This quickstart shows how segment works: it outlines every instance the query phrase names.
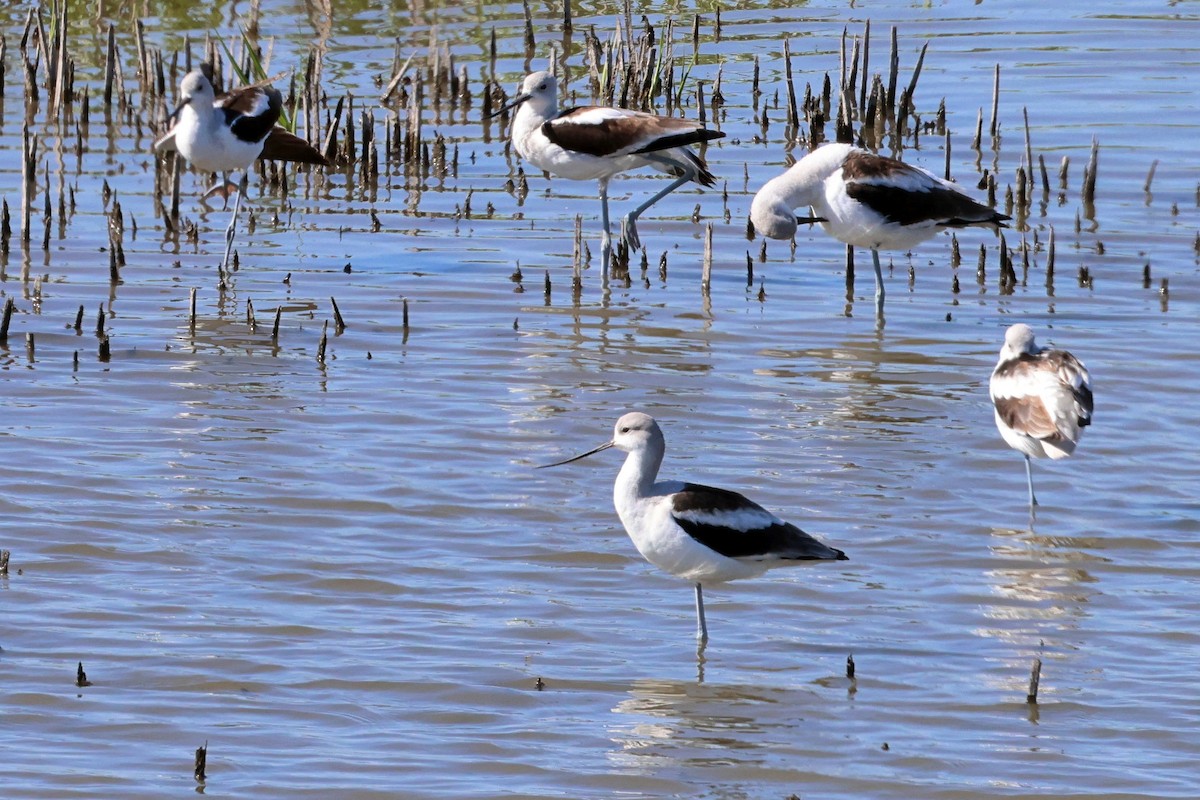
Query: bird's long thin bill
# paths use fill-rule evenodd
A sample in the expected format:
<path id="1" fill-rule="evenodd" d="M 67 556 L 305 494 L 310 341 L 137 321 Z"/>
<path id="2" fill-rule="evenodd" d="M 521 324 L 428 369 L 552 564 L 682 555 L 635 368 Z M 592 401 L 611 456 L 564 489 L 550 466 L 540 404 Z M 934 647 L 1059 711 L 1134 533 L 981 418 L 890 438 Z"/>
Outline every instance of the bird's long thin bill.
<path id="1" fill-rule="evenodd" d="M 577 461 L 594 454 L 610 448 L 614 446 L 614 442 L 610 441 L 593 449 L 579 455 L 560 461 L 548 464 L 538 466 L 537 469 L 547 468 L 561 465 Z"/>
<path id="2" fill-rule="evenodd" d="M 190 98 L 186 99 L 183 99 L 170 113 L 167 118 L 168 122 L 178 117 L 183 108 L 190 102 Z"/>
<path id="3" fill-rule="evenodd" d="M 484 117 L 486 119 L 491 119 L 513 108 L 529 99 L 531 95 L 527 93 L 522 93 L 515 97 L 508 103 Z"/>

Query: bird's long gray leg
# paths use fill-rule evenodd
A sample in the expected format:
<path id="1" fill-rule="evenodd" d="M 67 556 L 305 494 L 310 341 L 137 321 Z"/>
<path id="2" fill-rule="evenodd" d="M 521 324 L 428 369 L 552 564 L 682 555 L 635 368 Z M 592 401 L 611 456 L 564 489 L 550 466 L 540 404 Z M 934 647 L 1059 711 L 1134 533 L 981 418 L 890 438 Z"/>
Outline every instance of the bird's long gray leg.
<path id="1" fill-rule="evenodd" d="M 695 593 L 697 620 L 697 640 L 702 643 L 708 642 L 708 634 L 705 616 L 702 591 L 702 587 L 700 583 L 696 583 L 695 588 Z"/>
<path id="2" fill-rule="evenodd" d="M 602 230 L 601 249 L 602 271 L 607 274 L 610 264 L 612 248 L 611 244 L 610 225 L 607 190 L 608 177 L 599 179 L 599 194 L 601 202 L 601 214 Z"/>
<path id="3" fill-rule="evenodd" d="M 622 220 L 622 237 L 632 253 L 641 247 L 640 240 L 636 228 L 636 222 L 639 216 L 648 208 L 687 182 L 695 180 L 698 174 L 694 167 L 688 166 L 683 174 L 644 203 L 625 216 Z M 674 167 L 680 166 L 675 162 L 654 158 L 652 154 L 645 154 L 649 160 L 670 165 Z"/>
<path id="4" fill-rule="evenodd" d="M 1032 462 L 1029 456 L 1025 455 L 1030 510 L 1031 518 L 1035 515 L 1034 509 L 1038 504 L 1035 496 L 1032 479 Z"/>
<path id="5" fill-rule="evenodd" d="M 235 235 L 237 218 L 242 200 L 248 186 L 248 172 L 244 173 L 240 182 L 232 216 L 226 230 L 226 245 L 224 255 L 219 274 L 219 278 L 223 282 L 226 278 Z"/>
<path id="6" fill-rule="evenodd" d="M 879 255 L 877 250 L 872 248 L 873 263 L 876 282 L 876 309 L 877 317 L 882 318 L 885 294 L 882 272 Z"/>

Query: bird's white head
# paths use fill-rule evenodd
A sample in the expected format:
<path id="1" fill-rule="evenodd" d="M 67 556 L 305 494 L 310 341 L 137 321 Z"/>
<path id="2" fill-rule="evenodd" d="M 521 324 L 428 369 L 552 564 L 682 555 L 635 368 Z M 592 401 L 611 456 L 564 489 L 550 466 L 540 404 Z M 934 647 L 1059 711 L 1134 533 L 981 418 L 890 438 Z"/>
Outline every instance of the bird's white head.
<path id="1" fill-rule="evenodd" d="M 522 82 L 520 91 L 506 104 L 492 112 L 488 117 L 494 117 L 503 112 L 525 104 L 539 117 L 548 118 L 557 115 L 557 80 L 551 72 L 542 71 L 528 74 Z"/>
<path id="2" fill-rule="evenodd" d="M 768 238 L 785 240 L 791 239 L 797 231 L 797 218 L 793 207 L 789 205 L 781 195 L 769 190 L 772 184 L 768 183 L 756 194 L 751 207 L 750 218 L 755 231 Z"/>
<path id="3" fill-rule="evenodd" d="M 554 75 L 546 70 L 527 75 L 522 84 L 519 102 L 528 103 L 539 116 L 552 116 L 556 110 L 557 102 L 557 81 Z"/>
<path id="4" fill-rule="evenodd" d="M 1004 345 L 1001 351 L 1002 359 L 1014 358 L 1022 354 L 1034 354 L 1040 351 L 1035 342 L 1035 336 L 1031 327 L 1023 323 L 1018 323 L 1009 327 L 1006 332 Z"/>
<path id="5" fill-rule="evenodd" d="M 538 467 L 543 468 L 557 466 L 573 462 L 602 451 L 613 448 L 628 452 L 637 452 L 649 450 L 658 453 L 660 458 L 665 446 L 663 434 L 654 418 L 642 412 L 631 412 L 622 416 L 615 424 L 613 437 L 610 441 L 579 455 L 560 461 Z"/>
<path id="6" fill-rule="evenodd" d="M 210 107 L 215 99 L 215 93 L 211 83 L 201 70 L 197 69 L 190 72 L 182 79 L 180 86 L 179 104 L 170 115 L 173 119 L 188 105 L 201 108 Z"/>
<path id="7" fill-rule="evenodd" d="M 662 442 L 664 437 L 659 426 L 654 418 L 642 412 L 629 412 L 621 417 L 615 424 L 612 446 L 626 452 L 641 450 Z"/>

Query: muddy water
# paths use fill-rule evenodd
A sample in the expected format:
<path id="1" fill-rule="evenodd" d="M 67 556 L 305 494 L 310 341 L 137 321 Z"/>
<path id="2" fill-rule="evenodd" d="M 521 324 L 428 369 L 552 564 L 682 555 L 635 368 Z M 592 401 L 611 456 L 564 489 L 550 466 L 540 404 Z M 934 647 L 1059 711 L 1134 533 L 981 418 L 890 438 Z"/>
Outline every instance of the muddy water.
<path id="1" fill-rule="evenodd" d="M 215 279 L 228 212 L 199 207 L 200 178 L 185 175 L 183 215 L 198 227 L 195 243 L 168 235 L 154 209 L 148 134 L 94 110 L 85 155 L 57 155 L 43 97 L 33 126 L 45 139 L 31 244 L 13 238 L 0 275 L 17 308 L 0 361 L 0 546 L 13 552 L 9 576 L 0 580 L 1 773 L 5 796 L 155 798 L 193 792 L 192 751 L 209 743 L 207 795 L 227 797 L 1185 798 L 1200 795 L 1196 638 L 1200 464 L 1194 439 L 1197 323 L 1196 263 L 1199 22 L 1187 3 L 1061 4 L 1044 20 L 1045 4 L 815 4 L 793 9 L 752 4 L 723 10 L 720 42 L 705 6 L 697 79 L 723 78 L 725 139 L 707 150 L 721 189 L 678 192 L 643 218 L 650 269 L 606 281 L 593 260 L 576 301 L 570 289 L 574 214 L 597 251 L 595 186 L 529 175 L 524 201 L 504 188 L 516 167 L 476 111 L 424 123 L 459 149 L 459 170 L 412 185 L 394 166 L 373 195 L 345 171 L 298 177 L 290 200 L 258 196 L 254 232 L 239 234 L 240 267 L 222 294 Z M 930 120 L 944 97 L 955 178 L 973 187 L 986 167 L 1010 184 L 1023 159 L 1026 108 L 1033 151 L 1051 167 L 1052 192 L 1036 199 L 1025 239 L 1058 237 L 1056 280 L 1047 289 L 1043 248 L 1012 295 L 999 293 L 996 240 L 983 232 L 961 234 L 960 292 L 953 292 L 948 237 L 891 257 L 886 326 L 875 326 L 865 263 L 848 304 L 841 246 L 814 230 L 788 243 L 746 241 L 744 221 L 754 189 L 784 167 L 782 36 L 789 35 L 800 85 L 836 68 L 841 31 L 872 20 L 872 65 L 884 63 L 888 27 L 898 25 L 903 79 L 928 40 L 917 111 Z M 639 559 L 610 508 L 617 453 L 544 473 L 530 467 L 606 441 L 614 418 L 633 407 L 656 415 L 669 441 L 664 473 L 736 488 L 847 551 L 851 559 L 709 590 L 710 646 L 696 657 L 690 589 Z M 290 3 L 267 3 L 277 69 L 300 64 L 312 39 L 326 44 L 326 92 L 371 106 L 392 71 L 393 36 L 420 57 L 435 27 L 479 87 L 494 26 L 506 86 L 525 72 L 519 6 L 379 12 L 346 3 L 331 22 Z M 1097 385 L 1097 417 L 1074 460 L 1036 466 L 1041 515 L 1028 526 L 1022 463 L 995 433 L 985 387 L 1005 326 L 1020 319 L 1087 361 Z M 23 92 L 19 45 L 26 9 L 7 10 L 0 188 L 19 224 Z M 168 49 L 229 28 L 228 9 L 146 18 L 147 42 Z M 93 8 L 75 22 L 79 81 L 99 93 L 104 48 Z M 118 286 L 109 283 L 104 183 L 126 212 L 126 263 Z M 612 31 L 617 7 L 579 6 L 567 64 L 583 76 L 579 30 Z M 626 209 L 662 186 L 659 177 L 636 175 L 613 183 L 613 209 Z M 1081 172 L 1094 136 L 1102 145 L 1093 220 L 1080 202 Z M 765 136 L 749 97 L 754 55 L 760 56 L 769 125 Z M 554 14 L 538 7 L 538 68 L 561 35 Z M 940 172 L 944 143 L 931 134 L 904 157 Z M 704 224 L 714 223 L 712 290 L 700 290 Z M 1000 141 L 987 136 L 995 64 L 1001 64 Z M 315 358 L 334 296 L 348 325 Z M 1024 702 L 1033 659 L 1044 661 L 1039 705 Z M 46 169 L 54 210 L 49 249 L 41 248 Z M 96 314 L 103 308 L 112 359 L 97 359 Z M 133 28 L 121 18 L 118 39 L 132 76 Z M 691 6 L 678 8 L 680 50 L 690 50 Z M 58 218 L 59 187 L 75 189 L 74 215 Z M 980 154 L 970 148 L 979 109 L 986 129 Z M 190 288 L 199 289 L 196 327 L 187 321 Z M 975 276 L 980 244 L 989 259 L 982 285 Z M 73 685 L 81 660 L 92 686 Z"/>

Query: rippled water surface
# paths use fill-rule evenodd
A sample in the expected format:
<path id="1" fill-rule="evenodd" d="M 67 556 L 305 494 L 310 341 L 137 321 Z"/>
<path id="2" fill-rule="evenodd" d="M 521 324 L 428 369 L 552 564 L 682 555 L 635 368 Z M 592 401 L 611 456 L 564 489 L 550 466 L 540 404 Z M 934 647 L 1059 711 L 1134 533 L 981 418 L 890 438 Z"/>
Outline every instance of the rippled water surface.
<path id="1" fill-rule="evenodd" d="M 154 186 L 153 130 L 102 108 L 107 22 L 114 23 L 127 89 L 137 102 L 135 10 L 71 4 L 76 84 L 90 93 L 90 123 L 80 146 L 78 117 L 49 121 L 45 86 L 29 119 L 40 146 L 29 244 L 20 242 L 22 130 L 26 120 L 22 39 L 28 7 L 6 7 L 0 184 L 15 230 L 0 263 L 0 290 L 16 307 L 0 360 L 0 546 L 13 554 L 0 588 L 0 779 L 5 797 L 159 798 L 193 793 L 192 752 L 208 742 L 207 796 L 314 798 L 1103 798 L 1199 796 L 1200 459 L 1194 433 L 1200 328 L 1197 276 L 1200 21 L 1193 3 L 745 3 L 721 7 L 719 39 L 712 4 L 634 7 L 657 27 L 673 13 L 677 57 L 690 63 L 692 16 L 701 14 L 699 58 L 688 80 L 722 81 L 721 139 L 706 150 L 718 188 L 679 190 L 642 218 L 648 265 L 606 279 L 595 256 L 572 296 L 574 215 L 598 255 L 596 186 L 526 171 L 528 196 L 512 189 L 521 165 L 478 112 L 493 30 L 505 88 L 563 48 L 579 102 L 590 102 L 581 43 L 589 26 L 607 41 L 622 11 L 608 2 L 575 6 L 575 34 L 563 35 L 559 4 L 532 7 L 537 49 L 526 64 L 519 4 L 383 9 L 339 1 L 332 18 L 298 3 L 265 1 L 259 30 L 271 43 L 272 72 L 302 67 L 312 44 L 324 48 L 323 91 L 374 113 L 378 138 L 396 107 L 378 105 L 396 54 L 423 64 L 435 37 L 470 77 L 472 105 L 422 114 L 426 140 L 441 133 L 458 168 L 413 175 L 382 157 L 377 188 L 350 168 L 294 175 L 289 196 L 253 189 L 254 230 L 238 233 L 239 268 L 221 293 L 216 275 L 228 212 L 199 205 L 202 177 L 184 174 L 181 216 L 197 227 L 194 242 L 165 228 Z M 870 19 L 872 72 L 885 64 L 891 25 L 897 28 L 903 82 L 927 41 L 916 111 L 929 122 L 944 99 L 954 177 L 973 193 L 984 169 L 998 175 L 1000 202 L 1025 158 L 1025 109 L 1032 152 L 1047 161 L 1052 187 L 1007 244 L 1039 243 L 1014 293 L 999 292 L 998 241 L 983 230 L 961 233 L 962 265 L 952 270 L 948 235 L 890 257 L 886 325 L 876 327 L 865 260 L 848 303 L 842 245 L 803 228 L 795 243 L 748 241 L 745 221 L 754 190 L 788 164 L 782 48 L 788 36 L 799 87 L 836 75 L 843 29 L 858 37 Z M 708 590 L 709 647 L 697 658 L 691 588 L 640 559 L 611 509 L 617 452 L 542 473 L 531 468 L 604 442 L 626 409 L 652 412 L 668 436 L 664 474 L 736 488 L 847 552 L 850 558 Z M 1042 508 L 1029 527 L 1022 461 L 997 436 L 985 387 L 1006 326 L 1019 319 L 1086 361 L 1097 388 L 1096 418 L 1074 459 L 1034 466 Z M 144 15 L 146 45 L 170 55 L 209 32 L 234 36 L 245 3 Z M 612 183 L 615 216 L 662 187 L 662 178 L 640 172 Z M 117 200 L 125 213 L 125 267 L 111 284 L 106 214 Z M 940 172 L 946 155 L 942 136 L 906 140 L 903 158 Z M 1094 137 L 1100 144 L 1095 213 L 1081 203 L 1082 171 Z M 701 290 L 705 224 L 713 223 L 712 285 Z M 995 65 L 1000 64 L 999 139 L 988 136 Z M 1024 702 L 1033 659 L 1044 660 L 1038 705 Z M 1058 243 L 1055 278 L 1047 288 L 1045 247 L 1052 226 Z M 112 358 L 98 359 L 97 311 L 103 310 Z M 750 90 L 756 55 L 763 75 L 757 110 Z M 980 153 L 971 147 L 978 114 L 985 120 Z M 348 324 L 335 332 L 331 296 Z M 79 661 L 92 685 L 74 686 Z M 326 359 L 316 355 L 328 319 Z"/>

